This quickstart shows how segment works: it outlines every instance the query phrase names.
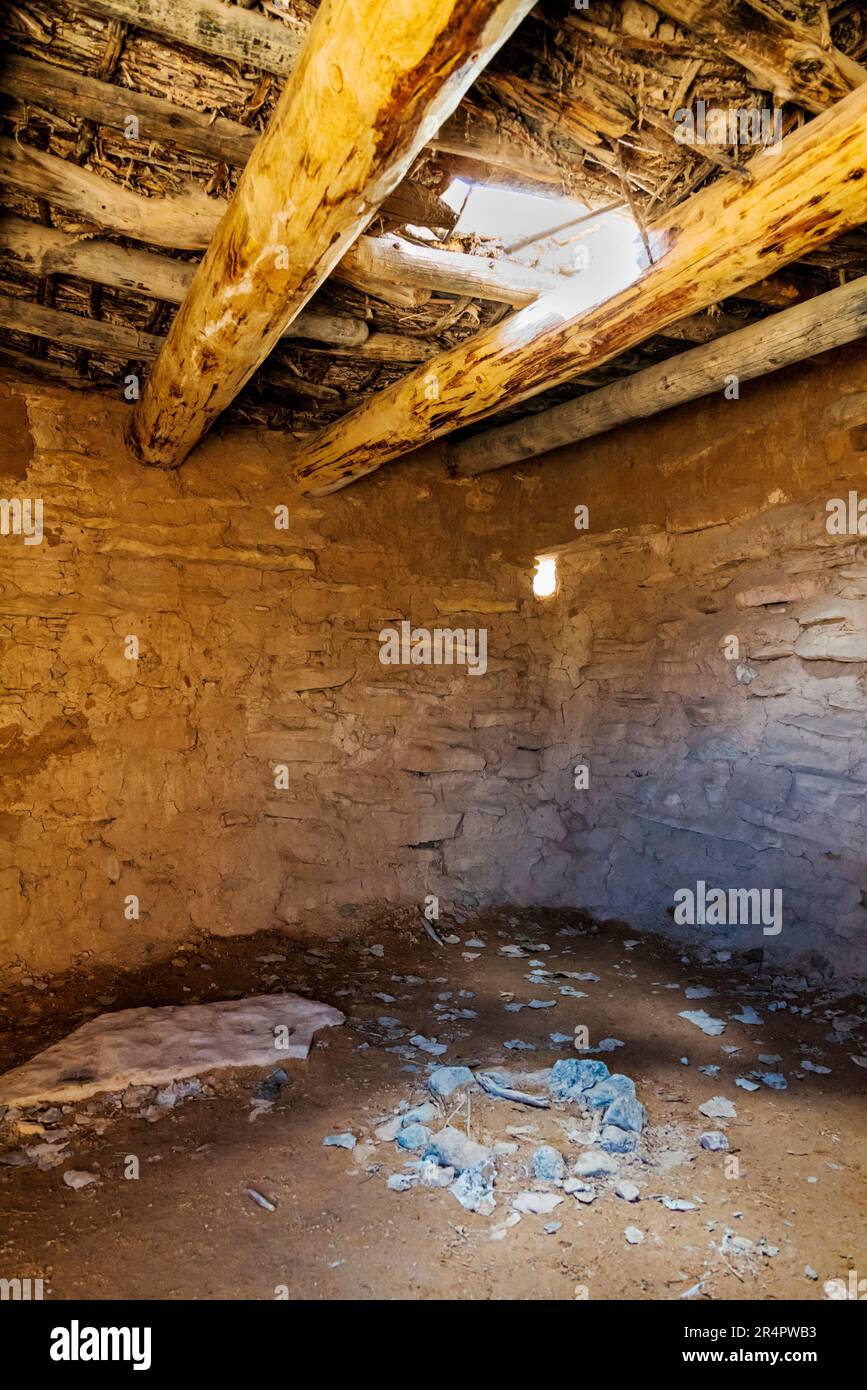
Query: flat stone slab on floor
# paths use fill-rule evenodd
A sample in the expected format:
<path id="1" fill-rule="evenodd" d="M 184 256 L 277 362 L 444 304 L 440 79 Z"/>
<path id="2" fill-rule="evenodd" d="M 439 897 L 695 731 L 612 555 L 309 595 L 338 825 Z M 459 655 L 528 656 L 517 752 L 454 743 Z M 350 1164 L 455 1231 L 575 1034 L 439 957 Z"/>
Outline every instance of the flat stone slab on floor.
<path id="1" fill-rule="evenodd" d="M 288 993 L 195 1005 L 131 1009 L 97 1016 L 28 1062 L 0 1076 L 0 1103 L 22 1108 L 44 1101 L 79 1101 L 100 1093 L 120 1091 L 131 1085 L 161 1085 L 222 1068 L 278 1065 L 289 1059 L 306 1060 L 314 1033 L 320 1028 L 342 1024 L 345 1016 L 336 1008 Z"/>

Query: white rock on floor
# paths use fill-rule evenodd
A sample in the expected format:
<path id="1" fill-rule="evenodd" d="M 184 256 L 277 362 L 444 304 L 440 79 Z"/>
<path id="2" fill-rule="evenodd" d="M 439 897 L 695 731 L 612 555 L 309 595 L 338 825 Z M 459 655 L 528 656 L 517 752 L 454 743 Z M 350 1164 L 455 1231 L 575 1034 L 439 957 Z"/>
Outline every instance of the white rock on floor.
<path id="1" fill-rule="evenodd" d="M 63 1176 L 63 1180 L 66 1185 L 74 1190 L 79 1190 L 97 1182 L 98 1178 L 97 1174 L 87 1171 L 70 1169 L 65 1172 Z"/>
<path id="2" fill-rule="evenodd" d="M 573 1172 L 575 1176 L 581 1178 L 604 1177 L 616 1175 L 619 1169 L 618 1161 L 601 1150 L 590 1149 L 579 1155 L 573 1166 Z"/>
<path id="3" fill-rule="evenodd" d="M 525 1191 L 517 1195 L 512 1202 L 513 1209 L 523 1214 L 547 1214 L 554 1210 L 564 1199 L 560 1195 L 549 1192 Z"/>
<path id="4" fill-rule="evenodd" d="M 288 993 L 197 1005 L 131 1009 L 98 1016 L 78 1028 L 65 1039 L 0 1077 L 0 1102 L 24 1108 L 42 1101 L 77 1101 L 105 1092 L 119 1092 L 132 1085 L 154 1086 L 228 1067 L 274 1066 L 288 1059 L 306 1060 L 315 1030 L 344 1023 L 344 1015 L 333 1007 Z"/>
<path id="5" fill-rule="evenodd" d="M 715 1118 L 732 1119 L 736 1118 L 736 1108 L 727 1098 L 717 1096 L 699 1106 L 700 1113 L 708 1118 Z"/>
<path id="6" fill-rule="evenodd" d="M 717 1036 L 725 1030 L 726 1025 L 724 1021 L 714 1018 L 708 1014 L 706 1010 L 695 1010 L 691 1011 L 681 1011 L 678 1015 L 693 1024 L 708 1036 Z"/>

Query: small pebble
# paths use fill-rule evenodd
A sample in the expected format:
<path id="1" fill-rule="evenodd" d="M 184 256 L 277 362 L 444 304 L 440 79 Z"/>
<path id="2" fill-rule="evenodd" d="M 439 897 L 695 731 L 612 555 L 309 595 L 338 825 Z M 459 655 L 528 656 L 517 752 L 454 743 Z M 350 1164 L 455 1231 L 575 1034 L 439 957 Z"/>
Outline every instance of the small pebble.
<path id="1" fill-rule="evenodd" d="M 98 1175 L 94 1173 L 80 1170 L 67 1170 L 63 1175 L 63 1180 L 66 1185 L 74 1190 L 79 1190 L 95 1183 L 98 1181 Z"/>

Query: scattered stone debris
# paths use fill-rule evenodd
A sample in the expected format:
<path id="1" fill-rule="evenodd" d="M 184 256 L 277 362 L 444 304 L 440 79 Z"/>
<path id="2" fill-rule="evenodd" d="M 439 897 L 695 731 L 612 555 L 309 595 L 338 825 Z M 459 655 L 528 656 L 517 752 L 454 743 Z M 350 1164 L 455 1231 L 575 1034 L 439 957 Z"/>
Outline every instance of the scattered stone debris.
<path id="1" fill-rule="evenodd" d="M 430 1074 L 428 1081 L 429 1088 L 433 1094 L 445 1098 L 450 1097 L 454 1092 L 462 1087 L 475 1084 L 475 1078 L 470 1069 L 464 1066 L 444 1066 L 435 1069 Z"/>
<path id="2" fill-rule="evenodd" d="M 632 1154 L 647 1123 L 644 1108 L 637 1100 L 633 1080 L 622 1074 L 610 1074 L 604 1062 L 584 1057 L 559 1060 L 551 1067 L 536 1071 L 512 1073 L 456 1066 L 431 1066 L 427 1086 L 431 1099 L 412 1106 L 402 1101 L 394 1115 L 375 1120 L 373 1134 L 377 1142 L 392 1142 L 405 1154 L 404 1171 L 387 1178 L 389 1189 L 403 1193 L 414 1187 L 445 1187 L 466 1210 L 490 1216 L 496 1208 L 496 1188 L 527 1175 L 546 1186 L 544 1190 L 522 1189 L 511 1199 L 514 1213 L 549 1214 L 563 1199 L 562 1192 L 586 1203 L 595 1200 L 599 1191 L 589 1180 L 608 1182 L 620 1172 L 614 1153 Z M 532 1138 L 536 1126 L 506 1125 L 510 1139 L 481 1143 L 450 1120 L 440 1127 L 445 1103 L 455 1106 L 452 1116 L 465 1110 L 467 1119 L 476 1114 L 473 1095 L 489 1101 L 524 1105 L 550 1114 L 580 1112 L 593 1123 L 585 1138 L 578 1129 L 566 1127 L 567 1140 L 588 1144 L 570 1165 L 557 1143 L 539 1143 L 528 1157 L 521 1158 L 520 1143 Z M 638 1187 L 625 1183 L 623 1189 L 630 1201 L 638 1199 Z M 492 1237 L 501 1239 L 507 1227 L 502 1223 Z M 331 1136 L 332 1143 L 344 1136 Z"/>
<path id="3" fill-rule="evenodd" d="M 534 1059 L 481 1060 L 471 1049 L 479 1044 L 466 1027 L 436 1036 L 440 1023 L 470 1021 L 477 1013 L 462 1005 L 474 992 L 456 989 L 453 978 L 439 977 L 434 1013 L 414 1016 L 407 987 L 432 983 L 422 977 L 389 975 L 400 996 L 370 987 L 379 970 L 366 967 L 357 981 L 340 992 L 362 1005 L 349 1026 L 364 1037 L 361 1046 L 392 1051 L 418 1078 L 394 1112 L 371 1116 L 369 1132 L 353 1119 L 352 1130 L 326 1136 L 321 1144 L 355 1151 L 352 1163 L 337 1168 L 379 1177 L 393 1193 L 420 1192 L 411 1202 L 437 1199 L 423 1195 L 445 1190 L 468 1212 L 499 1219 L 480 1228 L 484 1237 L 498 1242 L 524 1217 L 542 1217 L 525 1225 L 526 1234 L 553 1235 L 571 1222 L 590 1224 L 592 1217 L 571 1204 L 656 1201 L 673 1213 L 696 1212 L 704 1197 L 691 1201 L 659 1190 L 696 1192 L 684 1174 L 664 1179 L 652 1193 L 647 1178 L 691 1165 L 697 1178 L 711 1169 L 696 1152 L 728 1153 L 727 1125 L 700 1133 L 696 1120 L 650 1127 L 630 1076 L 611 1072 L 598 1055 L 624 1048 L 623 1040 L 604 1037 L 595 1048 L 577 1049 L 546 1067 L 531 1071 Z M 0 1162 L 12 1167 L 32 1163 L 47 1171 L 72 1162 L 66 1126 L 78 1124 L 57 1107 L 29 1116 L 0 1104 L 0 1122 L 22 1147 L 0 1154 Z M 198 1077 L 146 1082 L 137 1078 L 113 1098 L 114 1106 L 156 1120 L 203 1089 Z M 498 953 L 529 962 L 540 997 L 523 1003 L 502 991 L 509 1012 L 555 1008 L 557 990 L 588 997 L 559 980 L 599 981 L 597 975 L 549 969 L 529 955 L 548 948 L 529 942 Z M 770 1070 L 748 1070 L 752 1046 L 720 1046 L 745 1072 L 736 1079 L 726 1063 L 726 1083 L 750 1091 L 788 1088 L 779 1054 L 761 1053 L 756 1061 Z M 726 1230 L 716 1243 L 723 1261 L 743 1277 L 779 1252 L 764 1236 L 755 1242 Z M 272 1066 L 253 1091 L 251 1119 L 275 1105 L 290 1077 L 285 1069 Z M 514 1039 L 503 1045 L 513 1052 L 575 1046 L 572 1033 L 547 1034 L 548 1042 Z M 719 1095 L 699 1106 L 700 1115 L 724 1122 L 738 1118 L 733 1102 Z M 701 1010 L 679 1014 L 709 1036 L 718 1036 L 728 1025 Z M 825 1013 L 835 1026 L 824 1042 L 852 1046 L 861 1042 L 843 1018 Z M 62 1175 L 68 1187 L 99 1184 L 101 1175 L 70 1169 Z M 801 1055 L 796 1074 L 830 1075 L 831 1068 Z M 255 1188 L 244 1188 L 245 1197 L 268 1212 L 276 1205 Z M 711 1275 L 705 1274 L 676 1297 L 699 1297 Z M 749 1005 L 730 1018 L 747 1025 L 763 1022 Z M 390 1173 L 376 1145 L 386 1144 L 402 1170 Z M 693 1219 L 667 1222 L 694 1237 L 695 1226 L 714 1225 Z M 707 999 L 717 992 L 703 986 L 687 986 L 687 999 Z M 417 1055 L 438 1059 L 449 1050 L 472 1065 L 446 1065 Z M 628 1244 L 641 1244 L 647 1236 L 634 1225 L 623 1232 Z M 377 1016 L 374 1000 L 406 1016 L 410 1026 L 391 1013 Z M 110 1121 L 96 1114 L 85 1118 L 96 1134 Z M 506 1118 L 527 1119 L 527 1124 L 496 1124 L 501 1101 Z M 798 1052 L 824 1058 L 828 1049 L 801 1045 Z M 696 1070 L 717 1078 L 721 1066 L 707 1063 Z M 810 1012 L 780 1000 L 779 1006 L 799 1015 Z M 677 1287 L 697 1277 L 688 1264 Z M 867 1057 L 849 1054 L 855 1066 L 867 1067 Z M 472 938 L 462 945 L 484 950 L 484 941 Z M 680 1072 L 669 1090 L 690 1084 Z M 474 1226 L 456 1226 L 452 1226 L 467 1240 Z M 508 1112 L 507 1105 L 524 1106 L 533 1113 Z M 805 1265 L 804 1278 L 817 1279 L 816 1271 Z M 262 996 L 283 1003 L 294 996 Z M 683 1102 L 683 1094 L 663 1097 Z M 432 1033 L 410 1031 L 419 1025 Z"/>
<path id="4" fill-rule="evenodd" d="M 575 1175 L 581 1178 L 589 1178 L 613 1176 L 619 1171 L 619 1163 L 608 1154 L 600 1150 L 589 1149 L 580 1155 L 575 1162 L 573 1169 Z"/>
<path id="5" fill-rule="evenodd" d="M 396 1137 L 397 1144 L 402 1148 L 409 1151 L 419 1151 L 424 1149 L 431 1135 L 431 1131 L 426 1125 L 419 1123 L 411 1123 L 401 1128 Z"/>
<path id="6" fill-rule="evenodd" d="M 788 1089 L 788 1083 L 785 1077 L 782 1073 L 774 1072 L 763 1072 L 755 1070 L 750 1074 L 758 1079 L 768 1088 L 780 1091 Z"/>
<path id="7" fill-rule="evenodd" d="M 437 1056 L 444 1054 L 447 1050 L 447 1046 L 439 1042 L 435 1039 L 428 1038 L 420 1034 L 415 1034 L 409 1040 L 412 1045 L 422 1051 L 430 1055 Z"/>
<path id="8" fill-rule="evenodd" d="M 544 1191 L 525 1191 L 517 1195 L 513 1200 L 512 1207 L 523 1214 L 531 1214 L 535 1215 L 548 1214 L 563 1202 L 564 1198 L 560 1194 Z"/>
<path id="9" fill-rule="evenodd" d="M 679 1016 L 692 1023 L 708 1036 L 718 1036 L 726 1029 L 725 1021 L 714 1018 L 704 1010 L 680 1011 Z"/>
<path id="10" fill-rule="evenodd" d="M 761 1025 L 763 1020 L 752 1006 L 747 1005 L 743 1007 L 740 1013 L 731 1015 L 733 1020 L 746 1025 Z"/>
<path id="11" fill-rule="evenodd" d="M 728 1119 L 736 1119 L 736 1110 L 734 1104 L 725 1097 L 713 1097 L 712 1099 L 699 1106 L 699 1112 L 707 1118 Z"/>
<path id="12" fill-rule="evenodd" d="M 324 1146 L 341 1148 L 351 1150 L 355 1148 L 357 1141 L 356 1136 L 349 1132 L 345 1132 L 339 1134 L 329 1135 L 324 1138 L 322 1142 Z"/>
<path id="13" fill-rule="evenodd" d="M 729 1147 L 727 1136 L 723 1133 L 719 1131 L 707 1131 L 701 1134 L 699 1141 L 700 1147 L 705 1150 L 713 1152 L 724 1152 L 728 1151 Z"/>
<path id="14" fill-rule="evenodd" d="M 550 1145 L 542 1145 L 532 1154 L 532 1164 L 533 1176 L 538 1179 L 556 1182 L 562 1181 L 565 1176 L 565 1161 L 557 1149 Z"/>
<path id="15" fill-rule="evenodd" d="M 756 1241 L 732 1231 L 729 1227 L 724 1226 L 722 1238 L 718 1243 L 711 1241 L 711 1248 L 718 1251 L 730 1268 L 734 1265 L 741 1275 L 748 1274 L 755 1277 L 761 1265 L 761 1259 L 774 1259 L 779 1253 L 779 1248 L 762 1236 Z"/>

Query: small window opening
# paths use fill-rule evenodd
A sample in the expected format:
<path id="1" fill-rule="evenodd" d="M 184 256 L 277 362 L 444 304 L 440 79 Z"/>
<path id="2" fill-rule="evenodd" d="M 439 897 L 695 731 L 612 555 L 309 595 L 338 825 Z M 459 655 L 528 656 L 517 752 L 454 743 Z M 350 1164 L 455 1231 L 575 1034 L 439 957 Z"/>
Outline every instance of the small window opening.
<path id="1" fill-rule="evenodd" d="M 536 558 L 536 568 L 533 579 L 533 593 L 538 598 L 549 598 L 556 594 L 558 585 L 556 556 L 541 556 Z"/>

